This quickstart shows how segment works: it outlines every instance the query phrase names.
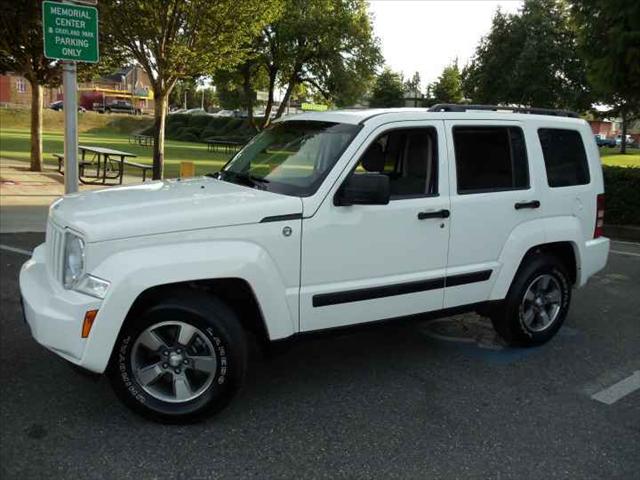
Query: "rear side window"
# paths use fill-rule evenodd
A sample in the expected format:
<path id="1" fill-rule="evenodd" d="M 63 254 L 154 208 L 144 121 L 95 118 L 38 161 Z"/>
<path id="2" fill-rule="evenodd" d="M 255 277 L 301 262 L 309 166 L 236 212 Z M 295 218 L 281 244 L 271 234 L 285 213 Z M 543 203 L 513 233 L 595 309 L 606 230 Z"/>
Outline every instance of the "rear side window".
<path id="1" fill-rule="evenodd" d="M 539 129 L 538 133 L 545 163 L 549 187 L 559 187 L 588 184 L 590 179 L 586 154 L 583 142 L 580 133 L 574 130 L 560 129 Z"/>
<path id="2" fill-rule="evenodd" d="M 521 189 L 529 188 L 529 176 L 526 150 L 523 132 L 519 127 L 492 127 L 467 126 L 453 128 L 453 135 L 455 151 L 458 193 L 462 194 Z"/>

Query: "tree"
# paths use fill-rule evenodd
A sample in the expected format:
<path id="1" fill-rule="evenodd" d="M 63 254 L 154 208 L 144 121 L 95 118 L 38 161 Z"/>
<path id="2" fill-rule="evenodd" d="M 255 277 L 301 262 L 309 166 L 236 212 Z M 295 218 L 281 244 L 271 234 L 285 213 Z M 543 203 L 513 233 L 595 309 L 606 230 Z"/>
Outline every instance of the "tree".
<path id="1" fill-rule="evenodd" d="M 461 74 L 459 69 L 457 59 L 452 64 L 444 68 L 442 73 L 436 82 L 431 86 L 430 93 L 435 104 L 436 103 L 460 103 L 463 99 Z"/>
<path id="2" fill-rule="evenodd" d="M 255 93 L 258 88 L 267 90 L 265 116 L 260 124 L 255 124 L 256 128 L 261 129 L 269 125 L 271 112 L 274 107 L 276 90 L 280 87 L 284 92 L 275 117 L 281 117 L 294 93 L 302 84 L 320 94 L 327 101 L 342 105 L 354 103 L 367 91 L 377 67 L 383 61 L 377 39 L 374 35 L 365 0 L 285 0 L 285 14 L 266 26 L 253 43 L 253 53 L 237 72 L 236 85 L 244 91 L 244 105 L 252 119 Z"/>
<path id="3" fill-rule="evenodd" d="M 43 153 L 42 138 L 42 125 L 43 91 L 45 86 L 55 86 L 59 84 L 61 79 L 61 66 L 59 62 L 50 60 L 44 57 L 43 46 L 41 0 L 1 0 L 0 5 L 1 16 L 0 21 L 1 30 L 0 41 L 0 73 L 13 72 L 26 78 L 31 87 L 31 148 L 30 167 L 32 171 L 42 171 L 42 157 Z"/>
<path id="4" fill-rule="evenodd" d="M 494 17 L 490 32 L 480 43 L 471 62 L 463 70 L 463 94 L 474 103 L 529 105 L 538 107 L 563 108 L 585 111 L 591 106 L 592 96 L 587 82 L 585 66 L 577 51 L 577 40 L 566 3 L 561 0 L 526 0 L 520 14 L 504 14 L 498 10 Z"/>
<path id="5" fill-rule="evenodd" d="M 605 103 L 614 107 L 610 113 L 621 116 L 622 121 L 622 139 L 626 137 L 629 122 L 640 117 L 640 3 L 636 0 L 573 0 L 572 10 L 578 35 L 578 42 L 581 55 L 585 58 L 588 78 L 600 100 Z M 620 153 L 626 153 L 626 142 L 621 141 Z"/>
<path id="6" fill-rule="evenodd" d="M 138 62 L 149 77 L 154 95 L 154 128 L 153 179 L 161 179 L 164 172 L 164 134 L 169 95 L 180 78 L 196 77 L 219 68 L 240 63 L 246 54 L 247 43 L 270 21 L 279 13 L 279 0 L 244 0 L 240 2 L 231 0 L 104 0 L 99 3 L 102 34 L 101 39 L 101 50 L 112 55 L 120 55 Z"/>
<path id="7" fill-rule="evenodd" d="M 413 100 L 415 108 L 418 104 L 418 103 L 422 104 L 421 81 L 420 74 L 416 71 L 412 77 L 404 82 L 405 93 L 406 93 L 409 99 Z"/>
<path id="8" fill-rule="evenodd" d="M 383 108 L 400 107 L 404 106 L 404 87 L 402 75 L 385 68 L 380 75 L 376 78 L 369 103 L 371 107 Z"/>

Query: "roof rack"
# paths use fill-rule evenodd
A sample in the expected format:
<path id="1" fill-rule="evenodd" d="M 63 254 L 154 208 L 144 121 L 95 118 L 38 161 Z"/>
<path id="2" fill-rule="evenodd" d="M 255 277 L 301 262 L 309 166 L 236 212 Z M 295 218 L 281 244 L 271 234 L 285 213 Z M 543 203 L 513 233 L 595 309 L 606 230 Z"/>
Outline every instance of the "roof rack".
<path id="1" fill-rule="evenodd" d="M 515 107 L 509 106 L 462 104 L 436 104 L 427 110 L 431 112 L 465 112 L 470 110 L 483 111 L 502 111 L 516 113 L 521 113 L 542 115 L 559 116 L 565 117 L 580 118 L 580 116 L 575 112 L 564 110 L 528 107 Z"/>

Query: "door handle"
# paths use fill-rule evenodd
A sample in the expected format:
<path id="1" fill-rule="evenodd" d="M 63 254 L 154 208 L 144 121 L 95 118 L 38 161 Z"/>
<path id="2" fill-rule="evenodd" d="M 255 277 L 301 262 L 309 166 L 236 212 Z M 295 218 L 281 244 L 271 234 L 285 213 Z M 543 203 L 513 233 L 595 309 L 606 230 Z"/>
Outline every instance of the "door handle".
<path id="1" fill-rule="evenodd" d="M 516 210 L 528 208 L 531 209 L 535 209 L 540 207 L 540 201 L 536 200 L 532 200 L 534 201 L 522 202 L 516 202 L 514 206 Z"/>
<path id="2" fill-rule="evenodd" d="M 419 212 L 417 216 L 418 219 L 421 220 L 433 218 L 448 218 L 450 215 L 450 211 L 446 209 L 442 209 L 442 210 L 433 211 L 429 211 Z"/>

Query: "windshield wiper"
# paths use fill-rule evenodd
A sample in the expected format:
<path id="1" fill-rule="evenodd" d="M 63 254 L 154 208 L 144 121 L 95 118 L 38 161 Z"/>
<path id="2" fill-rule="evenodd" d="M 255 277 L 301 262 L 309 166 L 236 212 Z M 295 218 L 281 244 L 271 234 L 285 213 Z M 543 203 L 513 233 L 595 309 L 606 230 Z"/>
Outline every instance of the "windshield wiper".
<path id="1" fill-rule="evenodd" d="M 265 189 L 264 184 L 270 183 L 268 179 L 251 174 L 239 173 L 227 170 L 221 171 L 213 178 L 223 179 L 227 175 L 231 176 L 233 180 L 234 179 L 239 180 L 246 185 L 257 189 L 259 184 L 261 189 Z"/>

